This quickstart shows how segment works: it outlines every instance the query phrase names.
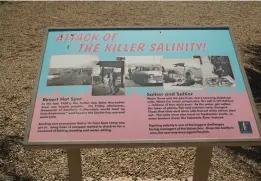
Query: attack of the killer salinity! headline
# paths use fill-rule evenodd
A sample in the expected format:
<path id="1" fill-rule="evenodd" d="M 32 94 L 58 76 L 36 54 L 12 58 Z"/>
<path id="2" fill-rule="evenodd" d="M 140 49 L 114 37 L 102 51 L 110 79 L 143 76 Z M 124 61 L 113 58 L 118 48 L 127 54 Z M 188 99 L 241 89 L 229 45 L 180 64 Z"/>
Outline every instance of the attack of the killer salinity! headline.
<path id="1" fill-rule="evenodd" d="M 108 52 L 141 52 L 145 51 L 156 52 L 178 52 L 182 51 L 186 52 L 191 51 L 205 52 L 207 48 L 207 42 L 179 42 L 157 43 L 153 42 L 149 44 L 143 42 L 135 43 L 123 43 L 125 44 L 117 43 L 113 43 L 116 41 L 119 34 L 117 33 L 107 33 L 103 35 L 96 33 L 92 34 L 90 33 L 86 34 L 69 33 L 65 34 L 60 34 L 56 37 L 55 42 L 60 43 L 79 42 L 80 44 L 77 52 L 97 52 L 101 51 Z M 104 41 L 104 46 L 100 43 L 95 43 Z M 68 45 L 68 49 L 69 47 L 71 45 Z"/>

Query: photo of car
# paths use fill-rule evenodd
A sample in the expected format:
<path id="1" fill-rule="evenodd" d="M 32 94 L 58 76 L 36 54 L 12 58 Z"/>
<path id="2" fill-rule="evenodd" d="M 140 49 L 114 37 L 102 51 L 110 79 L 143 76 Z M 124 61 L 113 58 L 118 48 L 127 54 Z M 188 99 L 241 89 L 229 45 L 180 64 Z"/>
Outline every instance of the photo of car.
<path id="1" fill-rule="evenodd" d="M 134 83 L 138 84 L 142 86 L 146 86 L 159 84 L 163 85 L 163 77 L 162 73 L 161 68 L 160 66 L 156 67 L 146 67 L 140 66 L 142 67 L 137 67 L 129 76 L 130 79 L 134 81 Z"/>
<path id="2" fill-rule="evenodd" d="M 125 63 L 124 78 L 125 86 L 128 87 L 152 87 L 163 86 L 163 80 L 162 67 L 160 63 L 163 58 L 162 56 L 125 56 L 123 57 L 117 57 L 117 61 L 124 61 Z"/>

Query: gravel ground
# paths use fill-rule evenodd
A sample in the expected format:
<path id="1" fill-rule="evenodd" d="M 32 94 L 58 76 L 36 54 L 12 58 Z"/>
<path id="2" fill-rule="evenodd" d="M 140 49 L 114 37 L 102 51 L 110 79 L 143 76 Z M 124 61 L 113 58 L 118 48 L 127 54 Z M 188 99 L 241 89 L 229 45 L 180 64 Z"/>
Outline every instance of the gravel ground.
<path id="1" fill-rule="evenodd" d="M 32 181 L 36 180 L 43 181 L 68 180 L 67 162 L 65 150 L 24 150 L 21 144 L 23 137 L 28 108 L 37 68 L 40 61 L 39 57 L 43 38 L 44 28 L 48 26 L 63 26 L 67 27 L 80 26 L 167 26 L 200 25 L 230 25 L 234 28 L 235 38 L 238 44 L 254 95 L 260 111 L 261 107 L 261 96 L 257 89 L 261 90 L 261 74 L 260 70 L 261 64 L 261 2 L 163 2 L 144 2 L 140 3 L 122 2 L 94 2 L 90 3 L 54 2 L 0 2 L 0 103 L 0 180 L 7 181 Z M 82 149 L 83 169 L 84 178 L 91 177 L 98 179 L 102 177 L 114 177 L 129 176 L 145 178 L 177 178 L 188 177 L 192 175 L 195 148 L 153 148 L 149 149 Z M 240 147 L 236 148 L 230 147 L 223 148 L 215 146 L 210 175 L 210 180 L 221 181 L 261 181 L 261 147 Z"/>

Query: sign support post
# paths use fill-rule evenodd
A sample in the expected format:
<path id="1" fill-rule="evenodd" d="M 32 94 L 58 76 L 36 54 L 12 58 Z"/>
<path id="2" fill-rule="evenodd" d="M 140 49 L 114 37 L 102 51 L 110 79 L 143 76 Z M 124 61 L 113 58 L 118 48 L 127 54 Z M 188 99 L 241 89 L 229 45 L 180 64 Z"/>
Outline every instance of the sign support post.
<path id="1" fill-rule="evenodd" d="M 69 180 L 72 181 L 82 181 L 82 177 L 81 160 L 81 154 L 80 149 L 67 149 L 68 168 L 69 170 Z"/>
<path id="2" fill-rule="evenodd" d="M 194 167 L 193 181 L 208 181 L 209 170 L 211 166 L 211 162 L 213 146 L 198 146 L 196 150 L 196 157 Z"/>

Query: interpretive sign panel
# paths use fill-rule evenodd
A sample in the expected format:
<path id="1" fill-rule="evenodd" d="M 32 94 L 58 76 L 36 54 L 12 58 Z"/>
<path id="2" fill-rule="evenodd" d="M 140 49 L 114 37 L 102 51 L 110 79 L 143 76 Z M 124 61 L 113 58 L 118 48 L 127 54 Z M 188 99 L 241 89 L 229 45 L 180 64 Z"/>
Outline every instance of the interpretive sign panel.
<path id="1" fill-rule="evenodd" d="M 37 83 L 35 97 L 32 103 L 32 110 L 28 120 L 27 130 L 25 140 L 25 145 L 40 145 L 57 144 L 62 145 L 75 144 L 95 147 L 99 144 L 107 145 L 124 144 L 135 144 L 139 145 L 168 143 L 172 144 L 179 143 L 226 143 L 258 141 L 260 137 L 259 122 L 247 80 L 236 51 L 232 38 L 231 30 L 225 27 L 209 28 L 121 28 L 87 29 L 48 29 L 47 36 Z"/>

